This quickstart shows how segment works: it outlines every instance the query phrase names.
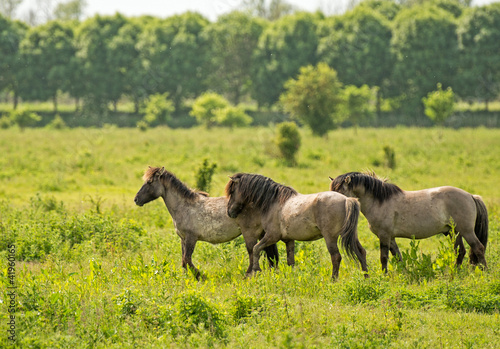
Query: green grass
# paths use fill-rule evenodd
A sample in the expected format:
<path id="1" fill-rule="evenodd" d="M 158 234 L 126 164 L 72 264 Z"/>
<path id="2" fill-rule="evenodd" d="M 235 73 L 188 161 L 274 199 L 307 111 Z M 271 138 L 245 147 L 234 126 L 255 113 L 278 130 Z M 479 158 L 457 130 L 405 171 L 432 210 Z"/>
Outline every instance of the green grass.
<path id="1" fill-rule="evenodd" d="M 290 167 L 278 157 L 272 128 L 174 130 L 161 128 L 145 131 L 109 127 L 102 129 L 47 130 L 43 129 L 0 130 L 0 285 L 0 346 L 35 347 L 134 347 L 323 348 L 402 348 L 494 348 L 500 346 L 500 189 L 498 182 L 500 171 L 500 131 L 495 129 L 424 129 L 414 128 L 339 130 L 329 133 L 328 138 L 315 138 L 306 130 L 301 130 L 302 142 L 295 167 Z M 259 173 L 306 193 L 328 190 L 329 177 L 356 170 L 370 169 L 408 190 L 451 184 L 483 197 L 490 212 L 490 236 L 486 257 L 490 267 L 485 271 L 465 267 L 458 271 L 446 267 L 449 260 L 446 238 L 439 236 L 413 243 L 409 240 L 398 240 L 400 248 L 413 258 L 404 266 L 391 263 L 389 275 L 380 274 L 378 239 L 369 231 L 366 219 L 361 218 L 359 226 L 360 241 L 367 250 L 371 278 L 365 281 L 355 263 L 343 259 L 338 282 L 331 282 L 331 262 L 323 241 L 297 243 L 295 268 L 286 267 L 284 244 L 279 242 L 281 261 L 279 270 L 270 270 L 262 259 L 263 272 L 253 279 L 244 279 L 248 260 L 242 237 L 222 245 L 198 243 L 193 258 L 207 279 L 199 282 L 181 269 L 180 242 L 164 204 L 159 200 L 142 207 L 134 206 L 133 197 L 142 184 L 141 177 L 147 165 L 164 166 L 189 185 L 194 187 L 198 168 L 205 158 L 217 165 L 211 188 L 211 196 L 222 195 L 227 176 L 240 171 Z M 8 306 L 8 244 L 16 244 L 16 280 L 17 286 L 16 343 L 7 339 Z M 394 149 L 396 166 L 387 168 L 384 149 L 387 145 Z"/>

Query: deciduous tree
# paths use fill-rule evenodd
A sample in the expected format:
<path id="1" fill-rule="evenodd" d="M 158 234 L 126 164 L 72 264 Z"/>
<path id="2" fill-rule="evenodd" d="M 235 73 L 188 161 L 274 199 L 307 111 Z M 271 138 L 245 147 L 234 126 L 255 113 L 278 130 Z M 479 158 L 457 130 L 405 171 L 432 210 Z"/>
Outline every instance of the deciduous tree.
<path id="1" fill-rule="evenodd" d="M 252 74 L 253 85 L 252 90 L 252 95 L 260 106 L 270 106 L 277 102 L 280 95 L 284 90 L 284 84 L 287 80 L 296 76 L 299 71 L 300 67 L 317 63 L 317 48 L 318 42 L 317 27 L 318 21 L 323 20 L 319 14 L 299 13 L 294 15 L 283 17 L 266 28 L 260 38 L 254 57 L 254 70 Z"/>
<path id="2" fill-rule="evenodd" d="M 311 65 L 300 68 L 300 73 L 297 78 L 288 80 L 285 85 L 285 92 L 280 96 L 280 101 L 283 106 L 284 110 L 311 128 L 313 134 L 321 136 L 326 135 L 328 131 L 334 128 L 338 122 L 342 121 L 342 116 L 337 113 L 339 105 L 342 101 L 341 90 L 342 85 L 337 76 L 336 71 L 331 68 L 325 63 L 320 63 L 316 66 Z"/>
<path id="3" fill-rule="evenodd" d="M 462 98 L 471 100 L 476 99 L 486 101 L 486 109 L 488 109 L 488 102 L 499 96 L 500 90 L 500 56 L 499 52 L 500 34 L 500 3 L 495 3 L 487 6 L 468 9 L 459 20 L 458 31 L 460 50 L 459 75 L 458 73 L 459 82 L 456 86 L 455 90 Z"/>

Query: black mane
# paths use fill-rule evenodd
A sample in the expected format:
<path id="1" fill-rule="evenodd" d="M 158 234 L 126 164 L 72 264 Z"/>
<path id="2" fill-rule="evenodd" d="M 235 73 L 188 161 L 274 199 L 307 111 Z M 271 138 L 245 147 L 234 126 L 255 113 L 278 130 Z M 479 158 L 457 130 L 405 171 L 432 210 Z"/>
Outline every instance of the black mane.
<path id="1" fill-rule="evenodd" d="M 190 200 L 194 200 L 200 196 L 208 196 L 208 194 L 203 192 L 196 191 L 189 188 L 172 173 L 159 167 L 149 167 L 146 171 L 143 177 L 143 181 L 147 181 L 151 179 L 157 174 L 159 175 L 159 179 L 163 181 L 164 185 L 171 189 L 177 192 L 185 199 Z"/>
<path id="2" fill-rule="evenodd" d="M 360 185 L 364 187 L 366 192 L 370 193 L 377 200 L 381 203 L 391 198 L 392 196 L 397 195 L 403 192 L 403 190 L 394 184 L 389 183 L 384 180 L 379 179 L 374 173 L 367 174 L 358 172 L 351 172 L 339 176 L 332 180 L 329 188 L 334 191 L 338 191 L 347 180 L 349 189 L 353 189 L 355 187 Z"/>
<path id="3" fill-rule="evenodd" d="M 297 195 L 297 191 L 292 188 L 275 182 L 271 179 L 258 174 L 238 173 L 231 177 L 233 179 L 226 185 L 226 196 L 228 196 L 235 190 L 239 191 L 242 199 L 246 204 L 251 203 L 256 207 L 261 209 L 262 213 L 266 213 L 272 204 L 278 202 L 282 204 L 292 196 Z"/>

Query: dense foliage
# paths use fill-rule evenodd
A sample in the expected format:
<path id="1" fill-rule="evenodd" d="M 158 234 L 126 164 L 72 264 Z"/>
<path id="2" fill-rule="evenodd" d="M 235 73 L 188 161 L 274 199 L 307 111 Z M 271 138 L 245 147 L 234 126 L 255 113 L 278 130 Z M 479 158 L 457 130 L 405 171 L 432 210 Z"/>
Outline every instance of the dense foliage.
<path id="1" fill-rule="evenodd" d="M 378 87 L 377 107 L 380 112 L 381 97 L 394 99 L 392 105 L 423 116 L 422 100 L 440 81 L 444 88 L 451 87 L 462 100 L 492 101 L 498 97 L 500 90 L 500 57 L 497 52 L 500 33 L 500 3 L 477 7 L 465 7 L 462 1 L 442 0 L 397 4 L 393 1 L 373 0 L 363 2 L 345 14 L 326 17 L 320 13 L 294 13 L 269 21 L 244 12 L 232 12 L 211 22 L 199 14 L 190 12 L 163 19 L 152 17 L 127 18 L 119 14 L 112 16 L 97 16 L 81 21 L 55 21 L 28 28 L 25 24 L 0 16 L 0 92 L 17 104 L 20 97 L 24 101 L 52 101 L 57 112 L 58 97 L 62 92 L 83 103 L 89 114 L 104 114 L 110 104 L 115 105 L 123 96 L 133 102 L 137 113 L 142 102 L 151 95 L 168 93 L 179 113 L 186 100 L 195 98 L 209 89 L 222 94 L 234 104 L 250 98 L 260 106 L 273 106 L 284 91 L 284 83 L 298 74 L 301 67 L 324 62 L 337 71 L 343 85 Z"/>

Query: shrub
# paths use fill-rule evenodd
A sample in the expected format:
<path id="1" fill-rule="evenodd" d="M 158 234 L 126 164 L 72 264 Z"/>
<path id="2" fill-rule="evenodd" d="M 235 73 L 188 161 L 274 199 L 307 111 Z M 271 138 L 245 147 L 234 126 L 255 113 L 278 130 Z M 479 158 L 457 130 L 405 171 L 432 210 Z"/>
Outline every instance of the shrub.
<path id="1" fill-rule="evenodd" d="M 402 251 L 402 261 L 396 263 L 396 270 L 401 273 L 404 273 L 410 282 L 420 282 L 424 280 L 429 280 L 435 277 L 435 272 L 433 268 L 433 263 L 430 255 L 422 253 L 419 248 L 420 241 L 413 239 L 410 242 L 410 249 L 408 250 Z"/>
<path id="2" fill-rule="evenodd" d="M 442 89 L 442 84 L 438 82 L 437 86 L 437 90 L 429 93 L 426 97 L 421 98 L 425 108 L 424 112 L 426 116 L 427 116 L 438 125 L 442 125 L 447 118 L 453 113 L 454 105 L 454 93 L 449 86 L 444 92 Z"/>
<path id="3" fill-rule="evenodd" d="M 336 113 L 342 99 L 341 87 L 342 85 L 337 76 L 337 72 L 331 68 L 325 63 L 320 63 L 316 66 L 308 66 L 300 68 L 300 73 L 296 80 L 292 79 L 288 80 L 284 85 L 285 91 L 280 97 L 280 102 L 283 106 L 284 110 L 300 120 L 311 128 L 313 134 L 321 136 L 326 135 L 328 131 L 336 127 L 336 123 L 341 121 L 341 115 Z"/>
<path id="4" fill-rule="evenodd" d="M 136 125 L 139 130 L 144 132 L 145 131 L 149 128 L 149 125 L 147 121 L 143 120 L 139 120 L 136 124 Z"/>
<path id="5" fill-rule="evenodd" d="M 5 116 L 0 117 L 0 127 L 1 129 L 5 129 L 10 128 L 13 124 L 12 119 L 7 116 L 3 115 Z"/>
<path id="6" fill-rule="evenodd" d="M 300 148 L 301 142 L 301 137 L 297 125 L 293 122 L 285 122 L 278 125 L 277 129 L 276 142 L 282 156 L 288 163 L 292 165 L 296 163 L 296 154 Z"/>
<path id="7" fill-rule="evenodd" d="M 395 151 L 392 147 L 388 146 L 384 146 L 383 151 L 384 151 L 385 159 L 385 166 L 391 169 L 395 169 L 396 167 L 396 156 Z"/>
<path id="8" fill-rule="evenodd" d="M 223 109 L 228 107 L 229 103 L 224 97 L 220 95 L 215 93 L 208 92 L 204 93 L 194 101 L 190 115 L 195 117 L 199 123 L 209 128 L 213 126 L 217 123 L 217 113 L 219 109 Z"/>
<path id="9" fill-rule="evenodd" d="M 342 298 L 346 303 L 353 304 L 367 303 L 379 300 L 385 293 L 387 289 L 387 284 L 382 283 L 381 279 L 377 278 L 373 278 L 367 279 L 361 276 L 357 276 L 351 281 L 344 284 L 342 291 Z"/>
<path id="10" fill-rule="evenodd" d="M 189 334 L 197 332 L 201 329 L 207 330 L 214 336 L 219 338 L 224 336 L 225 328 L 225 323 L 223 315 L 216 305 L 211 303 L 195 291 L 190 291 L 180 295 L 177 300 L 175 305 L 178 318 L 183 325 L 183 329 Z"/>
<path id="11" fill-rule="evenodd" d="M 27 109 L 17 109 L 11 111 L 10 116 L 11 119 L 14 124 L 18 125 L 22 132 L 27 127 L 33 126 L 34 125 L 41 120 L 41 118 L 38 114 Z"/>
<path id="12" fill-rule="evenodd" d="M 245 295 L 238 292 L 232 300 L 232 314 L 235 321 L 243 321 L 251 316 L 255 312 L 261 309 L 263 305 L 263 299 L 257 299 L 251 295 Z"/>
<path id="13" fill-rule="evenodd" d="M 150 96 L 146 101 L 142 111 L 144 115 L 144 121 L 151 125 L 152 124 L 164 124 L 171 119 L 171 115 L 175 110 L 174 103 L 168 99 L 168 92 L 163 94 L 154 94 Z"/>
<path id="14" fill-rule="evenodd" d="M 208 192 L 211 186 L 212 177 L 217 167 L 216 163 L 209 164 L 209 160 L 205 158 L 196 173 L 196 187 L 198 190 Z"/>
<path id="15" fill-rule="evenodd" d="M 344 118 L 352 122 L 356 130 L 360 123 L 374 116 L 374 108 L 372 104 L 373 96 L 372 90 L 366 85 L 359 87 L 352 85 L 344 87 L 343 94 L 343 102 L 340 106 L 340 113 L 344 115 Z"/>
<path id="16" fill-rule="evenodd" d="M 46 127 L 50 129 L 63 129 L 67 128 L 67 126 L 65 122 L 59 114 L 57 114 L 54 118 Z"/>
<path id="17" fill-rule="evenodd" d="M 236 127 L 241 127 L 250 125 L 252 121 L 252 118 L 244 112 L 244 110 L 240 108 L 231 106 L 227 106 L 227 107 L 215 110 L 216 120 L 217 124 L 222 126 L 226 126 L 231 128 Z"/>

